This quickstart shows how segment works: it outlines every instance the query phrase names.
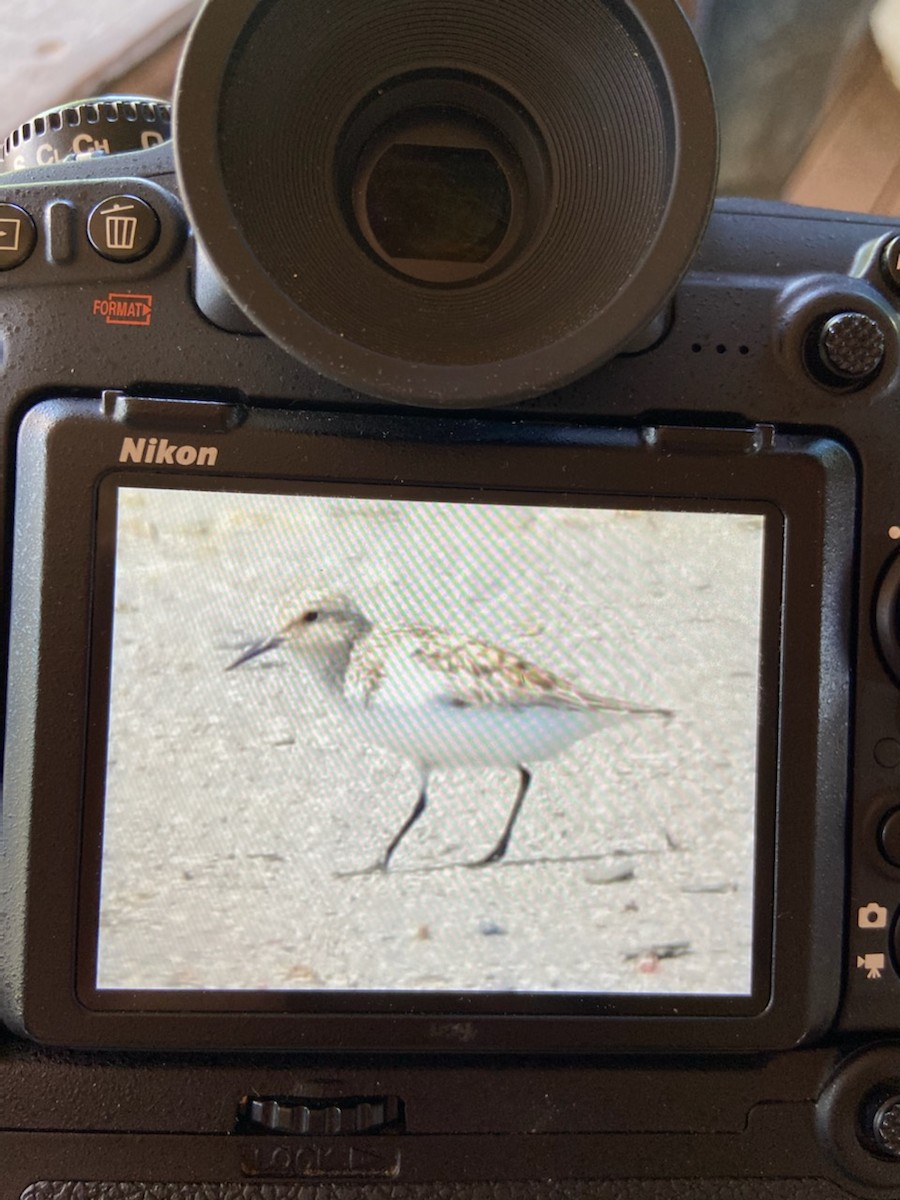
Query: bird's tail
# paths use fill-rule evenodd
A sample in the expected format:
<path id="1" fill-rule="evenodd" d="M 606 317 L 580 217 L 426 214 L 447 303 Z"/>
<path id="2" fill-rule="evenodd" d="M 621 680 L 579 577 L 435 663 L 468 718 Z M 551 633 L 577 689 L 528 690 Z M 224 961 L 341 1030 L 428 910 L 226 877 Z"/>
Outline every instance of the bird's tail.
<path id="1" fill-rule="evenodd" d="M 655 716 L 668 721 L 674 718 L 675 713 L 672 709 L 644 706 L 616 698 L 591 694 L 582 697 L 594 711 L 633 716 Z"/>

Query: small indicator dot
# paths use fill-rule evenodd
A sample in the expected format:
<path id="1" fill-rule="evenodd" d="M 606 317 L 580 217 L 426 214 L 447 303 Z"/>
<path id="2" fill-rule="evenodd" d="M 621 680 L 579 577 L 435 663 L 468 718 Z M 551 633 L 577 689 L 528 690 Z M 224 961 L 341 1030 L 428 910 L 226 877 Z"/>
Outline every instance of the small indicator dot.
<path id="1" fill-rule="evenodd" d="M 888 533 L 889 537 L 893 540 L 900 540 L 900 525 L 894 525 L 889 528 Z"/>

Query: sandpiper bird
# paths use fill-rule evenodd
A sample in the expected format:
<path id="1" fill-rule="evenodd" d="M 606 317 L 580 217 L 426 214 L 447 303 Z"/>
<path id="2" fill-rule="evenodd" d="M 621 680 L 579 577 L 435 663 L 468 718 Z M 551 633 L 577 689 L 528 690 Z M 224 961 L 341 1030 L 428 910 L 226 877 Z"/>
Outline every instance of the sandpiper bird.
<path id="1" fill-rule="evenodd" d="M 303 661 L 332 702 L 365 738 L 414 762 L 420 770 L 420 787 L 416 804 L 371 870 L 386 871 L 399 844 L 426 808 L 429 777 L 436 768 L 507 767 L 518 769 L 519 787 L 500 839 L 485 857 L 470 865 L 485 865 L 503 859 L 532 778 L 524 763 L 553 758 L 583 737 L 622 718 L 643 716 L 672 717 L 670 710 L 647 707 L 582 690 L 568 680 L 486 640 L 420 624 L 379 625 L 369 620 L 347 596 L 330 595 L 312 599 L 275 635 L 255 643 L 225 669 L 233 669 L 279 646 Z"/>

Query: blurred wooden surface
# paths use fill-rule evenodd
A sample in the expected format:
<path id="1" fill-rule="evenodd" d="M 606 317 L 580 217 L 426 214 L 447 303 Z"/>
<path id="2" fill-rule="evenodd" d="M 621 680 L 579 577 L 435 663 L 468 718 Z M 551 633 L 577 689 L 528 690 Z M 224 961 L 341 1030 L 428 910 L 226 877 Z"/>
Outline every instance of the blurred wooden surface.
<path id="1" fill-rule="evenodd" d="M 111 79 L 109 85 L 112 90 L 122 93 L 147 96 L 163 99 L 170 99 L 185 36 L 181 34 L 166 42 L 158 51 L 126 72 Z"/>
<path id="2" fill-rule="evenodd" d="M 738 0 L 697 0 L 695 26 L 711 76 L 721 128 L 719 191 L 726 195 L 745 195 L 774 199 L 781 197 L 814 131 L 847 55 L 868 27 L 875 0 Z"/>
<path id="3" fill-rule="evenodd" d="M 188 24 L 200 0 L 84 0 L 80 5 L 69 0 L 23 0 L 15 6 L 12 0 L 0 0 L 0 138 L 47 107 L 110 90 L 111 82 L 139 64 L 154 59 L 157 51 Z"/>
<path id="4" fill-rule="evenodd" d="M 850 210 L 900 215 L 900 94 L 885 70 L 871 35 L 867 32 L 849 56 L 831 97 L 824 109 L 812 140 L 789 181 L 785 198 L 798 203 Z"/>

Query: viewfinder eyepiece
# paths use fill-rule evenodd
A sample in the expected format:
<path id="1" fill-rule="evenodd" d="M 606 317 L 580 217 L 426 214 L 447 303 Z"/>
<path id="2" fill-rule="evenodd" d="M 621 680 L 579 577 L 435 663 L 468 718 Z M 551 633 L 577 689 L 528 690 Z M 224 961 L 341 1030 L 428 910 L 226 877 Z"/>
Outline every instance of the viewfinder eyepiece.
<path id="1" fill-rule="evenodd" d="M 176 95 L 176 151 L 183 194 L 206 262 L 250 321 L 310 367 L 360 392 L 407 403 L 459 407 L 505 402 L 560 387 L 605 362 L 659 313 L 689 263 L 706 223 L 715 184 L 716 134 L 711 92 L 699 52 L 676 0 L 342 0 L 324 9 L 295 0 L 207 0 L 187 47 Z"/>

